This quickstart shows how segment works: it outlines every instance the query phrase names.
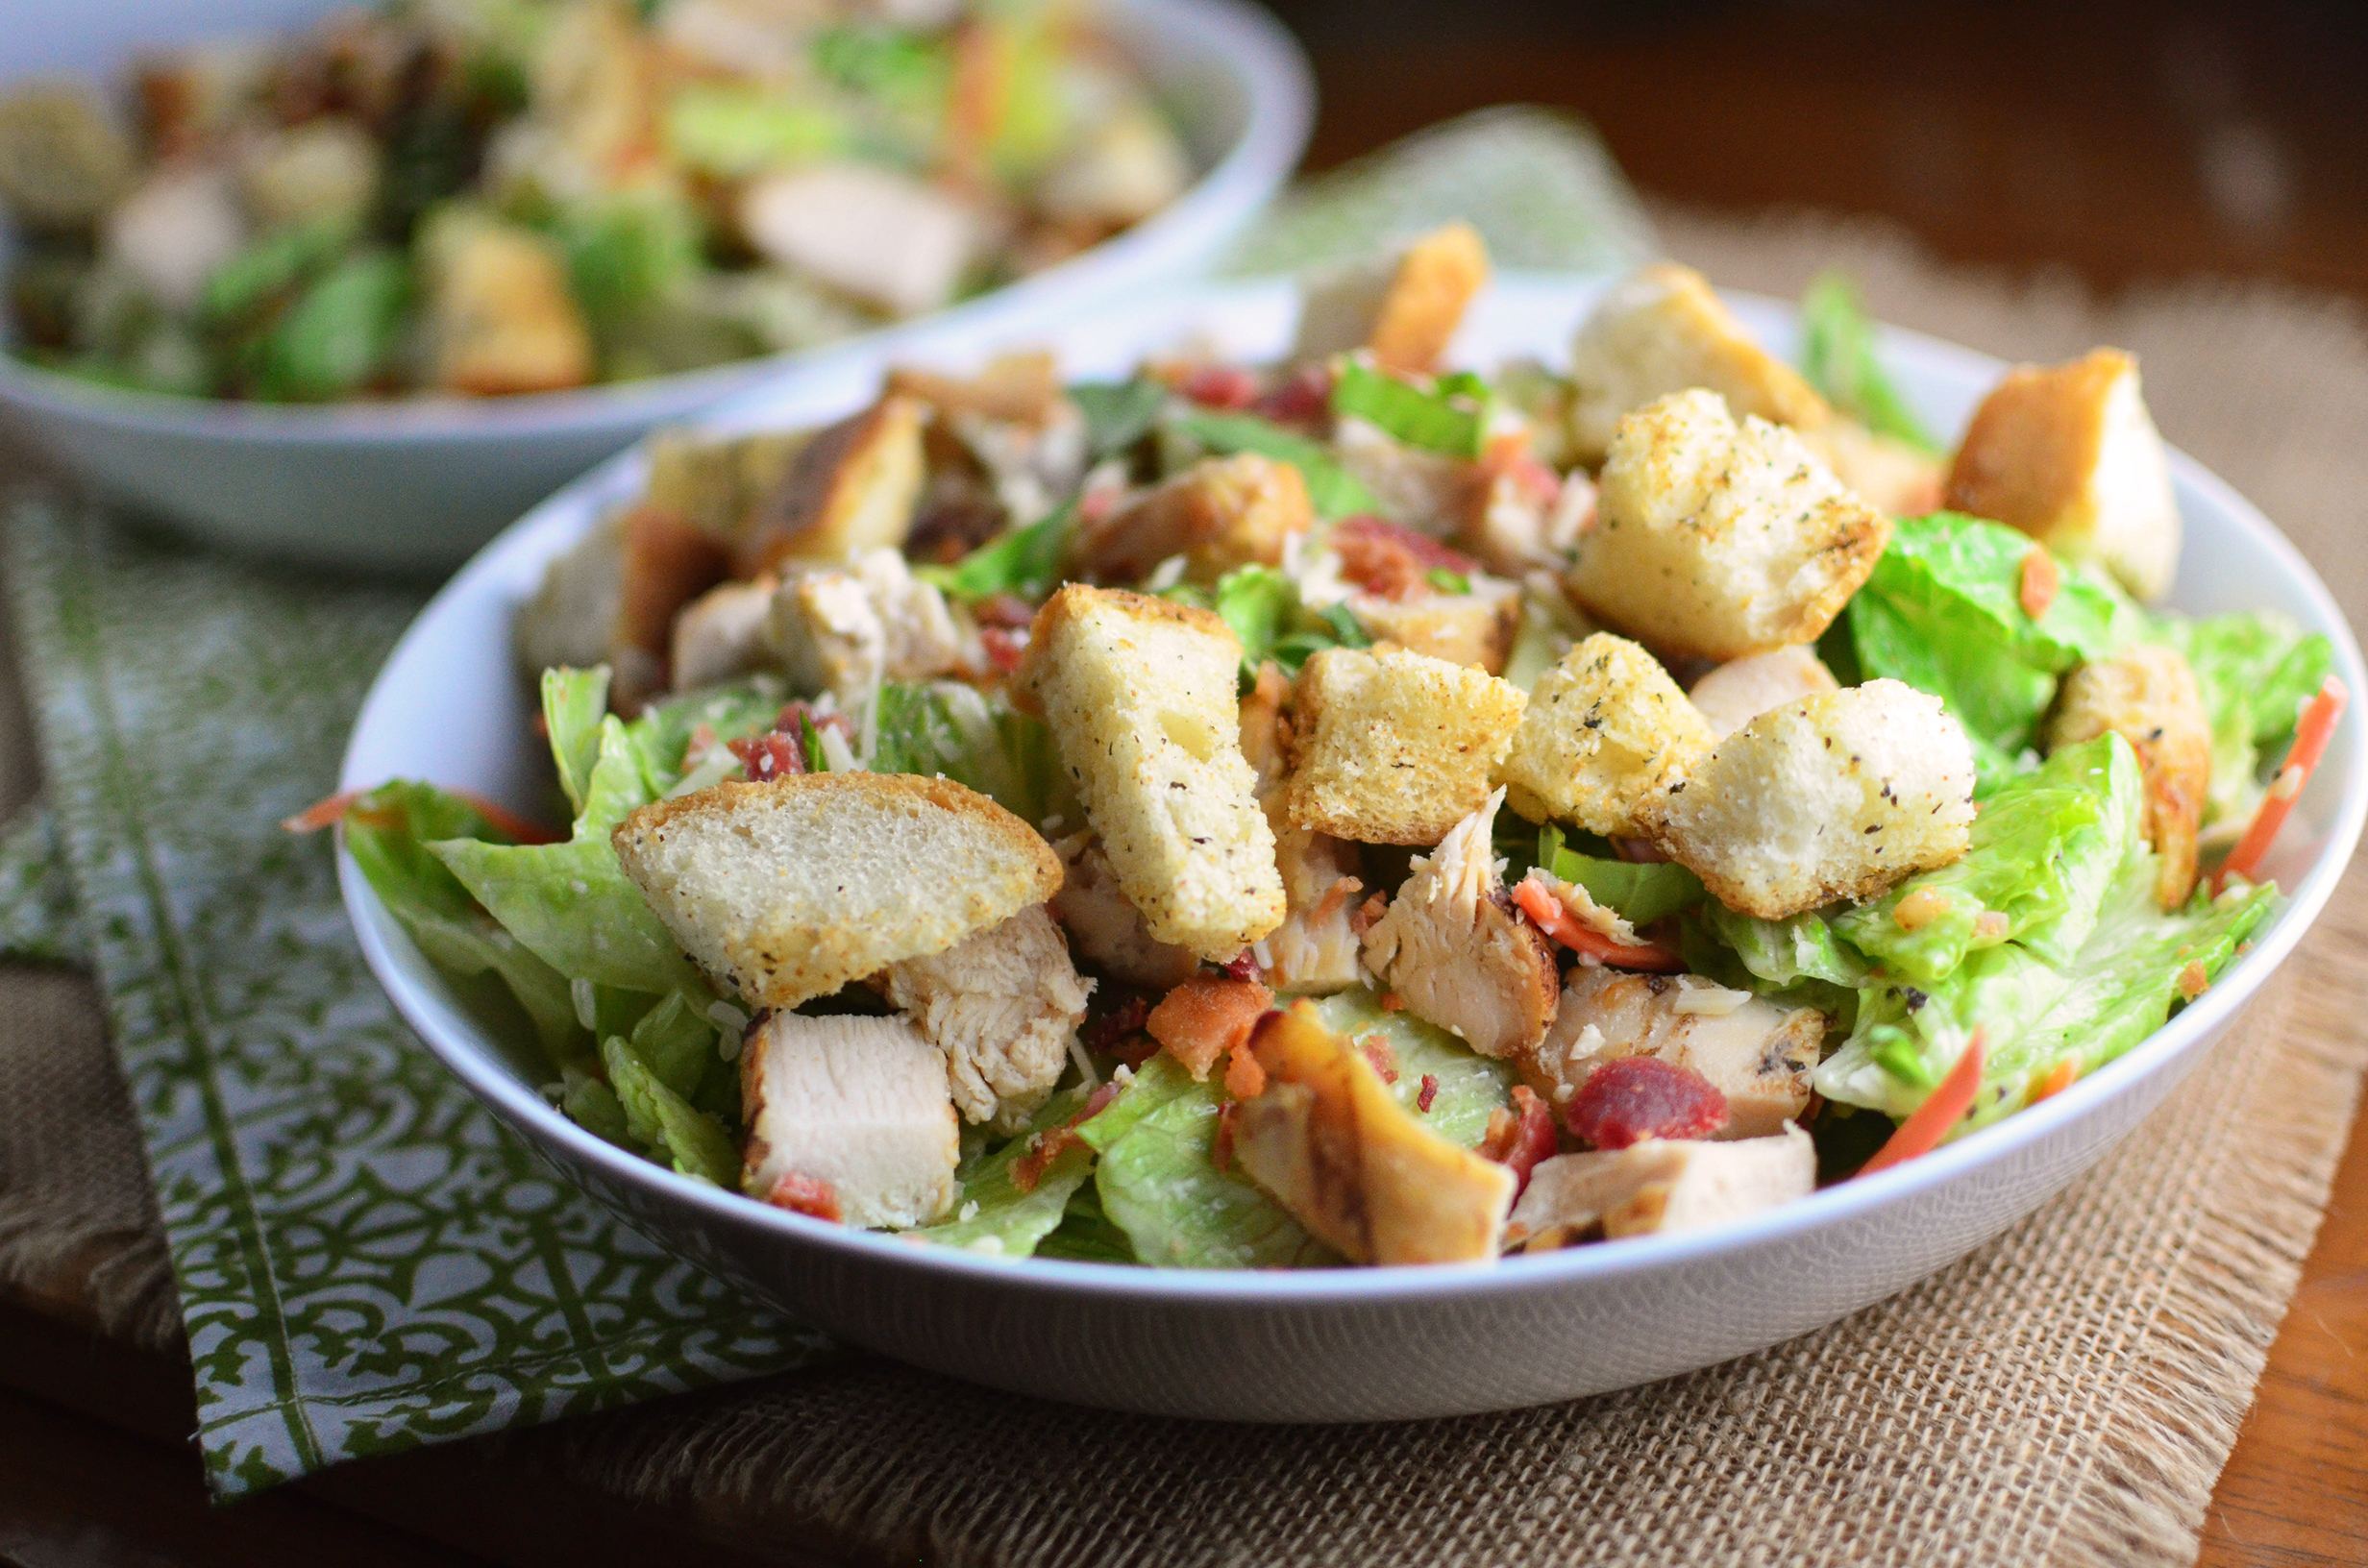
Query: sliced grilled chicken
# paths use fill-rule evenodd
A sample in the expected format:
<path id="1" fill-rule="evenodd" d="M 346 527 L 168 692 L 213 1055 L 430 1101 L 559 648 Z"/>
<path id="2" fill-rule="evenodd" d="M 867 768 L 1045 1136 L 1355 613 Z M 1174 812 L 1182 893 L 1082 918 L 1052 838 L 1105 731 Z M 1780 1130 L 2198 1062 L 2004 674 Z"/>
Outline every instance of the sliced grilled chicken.
<path id="1" fill-rule="evenodd" d="M 810 1213 L 832 1213 L 857 1228 L 906 1227 L 936 1220 L 951 1207 L 959 1188 L 953 1175 L 959 1153 L 958 1129 L 944 1058 L 915 1023 L 904 1019 L 849 1016 L 812 1017 L 776 1012 L 752 1028 L 741 1057 L 744 1106 L 751 1134 L 744 1151 L 744 1188 L 752 1197 Z"/>

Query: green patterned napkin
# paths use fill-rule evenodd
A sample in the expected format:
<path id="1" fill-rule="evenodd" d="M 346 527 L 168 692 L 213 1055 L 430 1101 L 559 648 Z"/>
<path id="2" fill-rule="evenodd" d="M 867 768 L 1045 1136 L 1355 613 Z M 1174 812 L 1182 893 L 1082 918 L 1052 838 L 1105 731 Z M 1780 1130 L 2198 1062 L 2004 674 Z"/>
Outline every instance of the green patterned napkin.
<path id="1" fill-rule="evenodd" d="M 144 537 L 99 512 L 28 501 L 13 514 L 6 567 L 51 806 L 0 838 L 0 951 L 95 966 L 146 1142 L 188 1333 L 206 1471 L 218 1495 L 239 1495 L 333 1462 L 795 1366 L 825 1351 L 822 1341 L 663 1252 L 555 1179 L 413 1040 L 365 968 L 342 914 L 327 838 L 292 839 L 275 824 L 331 791 L 343 740 L 369 680 L 423 596 L 239 565 Z M 1541 111 L 1496 110 L 1436 130 L 1300 188 L 1238 256 L 1234 270 L 1276 270 L 1370 252 L 1376 241 L 1461 215 L 1478 224 L 1504 263 L 1613 269 L 1650 254 L 1649 233 L 1628 189 L 1585 128 Z"/>

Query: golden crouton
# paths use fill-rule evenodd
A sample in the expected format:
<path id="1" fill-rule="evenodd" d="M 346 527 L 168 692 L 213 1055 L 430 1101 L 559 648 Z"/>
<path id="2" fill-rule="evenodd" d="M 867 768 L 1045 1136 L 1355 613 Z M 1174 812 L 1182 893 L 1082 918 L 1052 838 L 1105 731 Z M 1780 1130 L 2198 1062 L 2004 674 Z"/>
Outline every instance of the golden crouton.
<path id="1" fill-rule="evenodd" d="M 2136 360 L 2121 351 L 2101 347 L 2080 360 L 2053 367 L 2018 366 L 1986 398 L 1967 429 L 1949 474 L 1946 498 L 1950 508 L 2011 525 L 2072 559 L 2096 562 L 2142 599 L 2164 593 L 2176 574 L 2182 529 L 2162 444 L 2142 400 Z"/>
<path id="2" fill-rule="evenodd" d="M 1236 694 L 1241 647 L 1228 626 L 1212 613 L 1136 594 L 1070 584 L 1039 610 L 1015 687 L 1043 713 L 1125 897 L 1142 913 L 1153 937 L 1224 963 L 1281 923 L 1286 906 L 1271 830 L 1255 797 L 1253 773 L 1241 749 Z"/>
<path id="3" fill-rule="evenodd" d="M 649 439 L 644 502 L 675 512 L 720 539 L 738 540 L 746 531 L 759 505 L 777 491 L 799 451 L 808 442 L 811 431 L 771 431 L 713 439 L 679 430 L 660 430 Z"/>
<path id="4" fill-rule="evenodd" d="M 1600 632 L 1576 645 L 1535 684 L 1510 752 L 1495 772 L 1516 811 L 1535 821 L 1562 820 L 1605 836 L 1636 837 L 1648 830 L 1639 812 L 1714 746 L 1710 725 L 1658 662 L 1633 641 Z"/>
<path id="5" fill-rule="evenodd" d="M 453 212 L 433 222 L 422 241 L 435 383 L 443 389 L 485 397 L 564 389 L 590 382 L 594 373 L 593 345 L 558 255 L 532 231 L 473 213 Z"/>
<path id="6" fill-rule="evenodd" d="M 1436 845 L 1456 823 L 1483 806 L 1491 794 L 1490 775 L 1512 744 L 1526 699 L 1520 690 L 1485 673 L 1410 651 L 1335 649 L 1318 652 L 1303 666 L 1295 690 L 1295 764 L 1286 785 L 1286 808 L 1295 823 L 1358 843 Z"/>
<path id="7" fill-rule="evenodd" d="M 1346 601 L 1357 622 L 1378 642 L 1394 643 L 1414 651 L 1494 674 L 1502 673 L 1519 622 L 1520 595 L 1511 584 L 1497 583 L 1496 591 L 1449 594 L 1423 589 L 1401 598 L 1367 593 L 1352 594 Z"/>
<path id="8" fill-rule="evenodd" d="M 2049 750 L 2080 743 L 2110 730 L 2130 741 L 2138 760 L 2145 788 L 2144 831 L 2161 858 L 2157 880 L 2157 900 L 2166 910 L 2183 903 L 2197 880 L 2198 836 L 2211 775 L 2212 735 L 2194 675 L 2183 655 L 2169 648 L 2137 644 L 2111 657 L 2081 665 L 2064 679 L 2047 733 Z"/>
<path id="9" fill-rule="evenodd" d="M 1831 413 L 1822 399 L 1796 372 L 1770 355 L 1745 332 L 1698 272 L 1665 261 L 1645 267 L 1608 291 L 1580 330 L 1572 348 L 1569 431 L 1577 458 L 1591 467 L 1609 451 L 1618 421 L 1635 410 L 1675 392 L 1701 387 L 1721 395 L 1738 413 L 1806 429 L 1824 425 Z"/>
<path id="10" fill-rule="evenodd" d="M 1171 556 L 1184 556 L 1188 579 L 1209 583 L 1243 564 L 1279 565 L 1286 536 L 1309 530 L 1315 520 L 1305 481 L 1298 468 L 1250 452 L 1201 460 L 1126 505 L 1080 527 L 1073 559 L 1078 573 L 1098 581 L 1137 582 Z"/>
<path id="11" fill-rule="evenodd" d="M 1445 351 L 1470 301 L 1487 282 L 1490 267 L 1484 240 L 1469 225 L 1456 222 L 1419 236 L 1396 256 L 1378 263 L 1347 270 L 1312 284 L 1304 301 L 1295 358 L 1321 358 L 1365 347 L 1384 368 L 1410 374 L 1429 373 Z"/>
<path id="12" fill-rule="evenodd" d="M 1871 572 L 1888 541 L 1891 521 L 1850 493 L 1791 431 L 1751 416 L 1738 424 L 1716 393 L 1695 390 L 1669 395 L 1621 419 L 1602 476 L 1596 525 L 1582 535 L 1566 584 L 1575 601 L 1599 620 L 1663 652 L 1725 661 L 1815 640 Z"/>
<path id="13" fill-rule="evenodd" d="M 740 576 L 752 576 L 792 559 L 836 563 L 866 550 L 901 547 L 909 531 L 926 475 L 922 442 L 924 405 L 911 398 L 891 396 L 857 415 L 815 433 L 798 452 L 780 484 L 760 506 L 739 550 Z"/>
<path id="14" fill-rule="evenodd" d="M 1657 839 L 1665 851 L 1699 875 L 1711 893 L 1733 910 L 1774 920 L 1841 898 L 1867 898 L 1912 873 L 1950 863 L 1962 855 L 1968 845 L 1974 773 L 1970 744 L 1940 699 L 1886 677 L 1859 687 L 1811 696 L 1761 716 L 1718 744 L 1713 753 L 1663 795 Z"/>

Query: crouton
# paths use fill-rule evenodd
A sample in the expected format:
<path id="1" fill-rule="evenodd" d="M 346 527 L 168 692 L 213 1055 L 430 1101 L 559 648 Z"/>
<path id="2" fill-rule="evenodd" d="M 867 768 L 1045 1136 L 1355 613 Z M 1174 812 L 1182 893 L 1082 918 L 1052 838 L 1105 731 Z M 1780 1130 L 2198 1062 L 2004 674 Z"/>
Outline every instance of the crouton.
<path id="1" fill-rule="evenodd" d="M 828 164 L 760 177 L 744 187 L 739 204 L 741 226 L 751 245 L 767 259 L 899 315 L 911 317 L 947 305 L 979 245 L 979 218 L 967 204 L 917 180 L 876 165 Z"/>
<path id="2" fill-rule="evenodd" d="M 1032 906 L 940 953 L 902 960 L 886 969 L 885 993 L 944 1054 L 954 1104 L 965 1119 L 1016 1133 L 1048 1097 L 1069 1059 L 1068 1043 L 1085 1015 L 1090 983 L 1080 981 L 1058 925 L 1043 906 Z"/>
<path id="3" fill-rule="evenodd" d="M 2165 451 L 2142 399 L 2137 362 L 2122 351 L 2100 347 L 2082 359 L 2052 367 L 2017 366 L 1982 402 L 1965 432 L 1948 475 L 1947 501 L 1950 508 L 2013 526 L 2070 559 L 2098 563 L 2139 598 L 2154 599 L 2168 589 L 2175 576 L 2183 537 Z"/>
<path id="4" fill-rule="evenodd" d="M 1729 908 L 1764 919 L 1778 919 L 1844 897 L 1863 900 L 1914 872 L 1951 863 L 1965 852 L 1974 817 L 1971 746 L 1939 698 L 1885 677 L 1855 688 L 1811 696 L 1760 716 L 1719 743 L 1711 755 L 1662 796 L 1656 841 Z"/>
<path id="5" fill-rule="evenodd" d="M 1721 664 L 1699 678 L 1687 696 L 1708 724 L 1714 739 L 1722 739 L 1761 714 L 1811 695 L 1838 690 L 1836 678 L 1809 647 L 1795 646 Z"/>
<path id="6" fill-rule="evenodd" d="M 1888 541 L 1891 522 L 1852 494 L 1788 430 L 1752 416 L 1738 424 L 1716 393 L 1697 390 L 1666 396 L 1621 420 L 1601 478 L 1596 525 L 1581 535 L 1566 585 L 1576 602 L 1602 621 L 1663 652 L 1724 661 L 1816 640 L 1873 569 Z"/>
<path id="7" fill-rule="evenodd" d="M 1562 1155 L 1540 1162 L 1513 1213 L 1506 1236 L 1524 1251 L 1548 1250 L 1587 1238 L 1598 1231 L 1606 1238 L 1693 1230 L 1737 1219 L 1810 1194 L 1815 1188 L 1816 1153 L 1809 1133 L 1788 1127 L 1781 1135 L 1725 1142 L 1646 1139 L 1620 1150 Z"/>
<path id="8" fill-rule="evenodd" d="M 629 713 L 669 686 L 667 666 L 676 616 L 687 605 L 728 576 L 730 556 L 723 544 L 675 512 L 645 503 L 632 508 L 624 518 L 616 616 L 611 628 L 609 658 L 613 672 L 610 699 L 622 711 Z"/>
<path id="9" fill-rule="evenodd" d="M 1378 642 L 1394 644 L 1415 652 L 1493 674 L 1503 672 L 1518 624 L 1520 609 L 1518 587 L 1494 578 L 1473 583 L 1471 592 L 1455 594 L 1425 588 L 1399 599 L 1361 592 L 1350 596 L 1346 602 L 1360 625 Z"/>
<path id="10" fill-rule="evenodd" d="M 1322 358 L 1362 348 L 1370 350 L 1383 367 L 1407 374 L 1429 373 L 1445 351 L 1469 303 L 1489 280 L 1489 263 L 1484 240 L 1468 224 L 1455 223 L 1428 233 L 1393 257 L 1314 281 L 1305 291 L 1295 358 Z"/>
<path id="11" fill-rule="evenodd" d="M 800 448 L 777 489 L 759 506 L 739 550 L 739 576 L 749 578 L 792 559 L 837 563 L 867 550 L 900 548 L 909 533 L 925 477 L 922 434 L 924 405 L 909 398 L 890 396 L 865 411 L 814 434 Z"/>
<path id="12" fill-rule="evenodd" d="M 1713 1136 L 1724 1139 L 1772 1136 L 1808 1112 L 1811 1071 L 1819 1060 L 1826 1020 L 1814 1008 L 1788 1009 L 1745 992 L 1731 991 L 1693 975 L 1635 974 L 1600 967 L 1572 968 L 1551 1027 L 1534 1049 L 1517 1056 L 1524 1080 L 1552 1106 L 1566 1107 L 1597 1067 L 1625 1056 L 1651 1055 L 1698 1074 L 1725 1097 L 1729 1121 Z"/>
<path id="13" fill-rule="evenodd" d="M 1897 438 L 1877 433 L 1854 420 L 1837 414 L 1823 426 L 1799 431 L 1804 443 L 1827 464 L 1842 483 L 1877 510 L 1893 517 L 1918 517 L 1941 509 L 1948 473 L 1944 461 Z"/>
<path id="14" fill-rule="evenodd" d="M 1702 387 L 1724 398 L 1738 413 L 1801 429 L 1815 429 L 1831 417 L 1826 404 L 1801 377 L 1752 341 L 1697 271 L 1673 263 L 1656 263 L 1636 273 L 1607 292 L 1578 332 L 1572 349 L 1569 429 L 1577 458 L 1591 467 L 1607 454 L 1622 417 L 1672 393 Z"/>
<path id="15" fill-rule="evenodd" d="M 1485 1261 L 1497 1256 L 1517 1183 L 1511 1168 L 1446 1141 L 1403 1109 L 1352 1041 L 1324 1026 L 1313 1003 L 1303 1001 L 1262 1021 L 1250 1046 L 1269 1082 L 1263 1092 L 1241 1102 L 1233 1137 L 1236 1163 L 1313 1235 L 1357 1262 L 1383 1264 Z"/>
<path id="16" fill-rule="evenodd" d="M 560 258 L 546 241 L 530 230 L 457 208 L 432 222 L 421 240 L 435 385 L 447 390 L 487 396 L 558 390 L 587 384 L 594 374 L 593 345 Z"/>
<path id="17" fill-rule="evenodd" d="M 1271 832 L 1254 796 L 1254 775 L 1241 749 L 1236 695 L 1241 648 L 1230 629 L 1215 614 L 1131 593 L 1070 584 L 1038 611 L 1015 686 L 1043 713 L 1126 899 L 1143 913 L 1152 937 L 1223 963 L 1280 923 L 1286 909 Z"/>
<path id="18" fill-rule="evenodd" d="M 1494 773 L 1516 810 L 1536 822 L 1558 819 L 1609 837 L 1638 837 L 1647 831 L 1640 811 L 1712 748 L 1712 729 L 1659 663 L 1639 645 L 1609 633 L 1597 633 L 1579 643 L 1535 683 L 1511 749 Z"/>
<path id="19" fill-rule="evenodd" d="M 901 553 L 889 548 L 863 551 L 844 568 L 793 568 L 770 595 L 765 623 L 766 644 L 797 690 L 832 693 L 844 711 L 859 711 L 882 680 L 922 681 L 947 674 L 963 665 L 966 644 L 940 589 L 913 576 Z"/>
<path id="20" fill-rule="evenodd" d="M 731 781 L 636 809 L 612 836 L 622 866 L 682 948 L 711 976 L 754 1007 L 790 1008 L 908 959 L 939 953 L 1048 897 L 1060 882 L 1060 861 L 1033 829 L 982 795 L 942 778 L 853 772 L 793 775 L 763 783 Z"/>
<path id="21" fill-rule="evenodd" d="M 956 377 L 914 366 L 891 367 L 886 383 L 889 393 L 918 398 L 943 414 L 968 413 L 995 420 L 1039 426 L 1050 418 L 1065 396 L 1055 356 L 1048 351 L 1040 350 L 998 355 L 974 377 Z"/>
<path id="22" fill-rule="evenodd" d="M 550 562 L 533 596 L 520 608 L 513 628 L 513 649 L 522 671 L 533 680 L 546 669 L 564 666 L 586 668 L 609 658 L 622 595 L 622 569 L 627 513 L 621 509 L 608 514 L 576 543 Z"/>
<path id="23" fill-rule="evenodd" d="M 743 1189 L 751 1196 L 784 1207 L 829 1213 L 857 1228 L 910 1227 L 942 1218 L 958 1197 L 959 1132 L 944 1059 L 918 1026 L 909 1019 L 856 1016 L 804 1017 L 780 1011 L 752 1025 L 741 1051 L 742 1099 L 749 1134 L 744 1153 Z"/>
<path id="24" fill-rule="evenodd" d="M 1087 578 L 1120 583 L 1140 581 L 1169 556 L 1184 556 L 1188 579 L 1211 584 L 1228 571 L 1246 564 L 1280 565 L 1285 538 L 1310 529 L 1315 519 L 1304 478 L 1296 467 L 1250 452 L 1201 460 L 1127 504 L 1079 526 L 1073 555 L 1073 568 Z"/>
<path id="25" fill-rule="evenodd" d="M 1296 757 L 1286 786 L 1286 808 L 1294 823 L 1358 843 L 1431 845 L 1489 800 L 1491 775 L 1511 746 L 1527 698 L 1518 689 L 1482 672 L 1410 651 L 1325 649 L 1305 662 L 1295 688 Z"/>
<path id="26" fill-rule="evenodd" d="M 682 691 L 725 680 L 767 666 L 774 659 L 766 629 L 776 584 L 769 578 L 751 583 L 726 583 L 711 589 L 678 612 L 673 626 L 669 674 L 674 690 Z"/>
<path id="27" fill-rule="evenodd" d="M 759 505 L 777 491 L 797 455 L 812 437 L 810 431 L 773 431 L 712 439 L 678 430 L 654 432 L 647 444 L 647 473 L 642 499 L 644 503 L 671 510 L 717 538 L 737 542 L 747 533 Z"/>
<path id="28" fill-rule="evenodd" d="M 2138 759 L 2145 791 L 2143 831 L 2161 858 L 2156 891 L 2160 907 L 2171 910 L 2185 901 L 2197 880 L 2198 836 L 2211 778 L 2213 736 L 2193 673 L 2182 653 L 2162 646 L 2135 645 L 2110 657 L 2083 664 L 2064 678 L 2046 734 L 2049 750 L 2090 740 L 2110 729 L 2130 742 Z"/>
<path id="29" fill-rule="evenodd" d="M 1158 941 L 1140 911 L 1126 897 L 1098 838 L 1090 832 L 1071 835 L 1054 846 L 1064 865 L 1064 882 L 1049 903 L 1050 912 L 1067 932 L 1074 951 L 1112 980 L 1162 992 L 1183 982 L 1199 968 L 1199 959 L 1191 949 Z"/>
<path id="30" fill-rule="evenodd" d="M 1555 1018 L 1559 983 L 1553 946 L 1540 930 L 1517 912 L 1504 887 L 1490 835 L 1503 794 L 1501 789 L 1447 834 L 1429 857 L 1415 856 L 1410 875 L 1384 914 L 1364 936 L 1366 965 L 1414 1014 L 1456 1035 L 1484 1056 L 1503 1058 L 1534 1049 Z"/>

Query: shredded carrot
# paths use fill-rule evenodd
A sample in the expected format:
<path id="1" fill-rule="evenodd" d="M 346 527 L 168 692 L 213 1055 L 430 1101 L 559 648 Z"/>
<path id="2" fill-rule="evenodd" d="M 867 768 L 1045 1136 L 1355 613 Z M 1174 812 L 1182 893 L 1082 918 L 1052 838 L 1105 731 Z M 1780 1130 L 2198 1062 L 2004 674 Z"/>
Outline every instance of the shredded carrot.
<path id="1" fill-rule="evenodd" d="M 525 818 L 484 797 L 468 791 L 451 791 L 464 800 L 493 826 L 519 845 L 544 845 L 564 842 L 569 835 Z"/>
<path id="2" fill-rule="evenodd" d="M 1970 1108 L 1981 1085 L 1984 1061 L 1983 1030 L 1977 1028 L 1955 1065 L 1919 1108 L 1901 1123 L 1892 1136 L 1858 1173 L 1864 1176 L 1931 1152 Z"/>
<path id="3" fill-rule="evenodd" d="M 1580 920 L 1541 882 L 1525 879 L 1511 890 L 1514 902 L 1549 938 L 1573 950 L 1595 958 L 1610 967 L 1672 973 L 1685 968 L 1681 954 L 1657 944 L 1631 944 L 1617 942 Z"/>
<path id="4" fill-rule="evenodd" d="M 2045 545 L 2035 545 L 2022 560 L 2019 576 L 2018 599 L 2022 608 L 2035 621 L 2042 618 L 2057 597 L 2060 587 L 2060 573 L 2054 557 Z"/>
<path id="5" fill-rule="evenodd" d="M 279 824 L 283 830 L 295 834 L 308 834 L 333 826 L 341 821 L 352 804 L 366 792 L 349 791 L 333 795 L 296 814 L 284 819 Z"/>
<path id="6" fill-rule="evenodd" d="M 2348 701 L 2348 690 L 2340 679 L 2331 674 L 2302 712 L 2288 756 L 2241 838 L 2214 878 L 2215 893 L 2234 877 L 2257 881 L 2259 866 L 2301 792 L 2323 756 Z"/>
<path id="7" fill-rule="evenodd" d="M 2036 1082 L 2030 1092 L 2028 1104 L 2035 1104 L 2069 1088 L 2080 1075 L 2080 1065 L 2077 1059 L 2068 1058 L 2060 1062 Z"/>

